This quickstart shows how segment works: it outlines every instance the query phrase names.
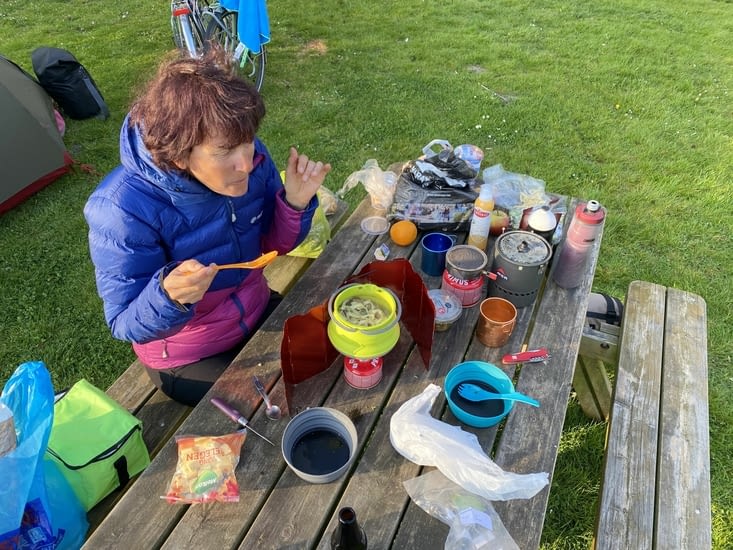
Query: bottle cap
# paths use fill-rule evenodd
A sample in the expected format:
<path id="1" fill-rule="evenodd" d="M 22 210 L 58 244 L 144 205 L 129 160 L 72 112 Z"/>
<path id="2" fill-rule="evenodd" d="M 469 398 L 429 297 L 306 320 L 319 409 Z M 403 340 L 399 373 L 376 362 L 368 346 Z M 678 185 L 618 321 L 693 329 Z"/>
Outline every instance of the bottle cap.
<path id="1" fill-rule="evenodd" d="M 483 200 L 493 199 L 493 189 L 491 185 L 489 184 L 482 184 L 480 188 L 480 191 L 479 198 Z"/>
<path id="2" fill-rule="evenodd" d="M 579 221 L 588 224 L 599 224 L 603 222 L 605 217 L 605 211 L 599 202 L 594 200 L 590 200 L 585 204 L 578 204 L 576 211 L 576 216 Z"/>

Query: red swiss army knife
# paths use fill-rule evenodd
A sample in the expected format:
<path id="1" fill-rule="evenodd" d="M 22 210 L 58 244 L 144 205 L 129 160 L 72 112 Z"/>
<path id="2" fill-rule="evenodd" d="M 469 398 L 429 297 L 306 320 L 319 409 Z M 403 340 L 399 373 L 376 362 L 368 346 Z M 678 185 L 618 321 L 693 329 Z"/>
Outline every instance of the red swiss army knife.
<path id="1" fill-rule="evenodd" d="M 507 365 L 512 364 L 527 363 L 544 362 L 550 358 L 550 354 L 546 348 L 540 348 L 538 349 L 503 355 L 502 363 Z"/>

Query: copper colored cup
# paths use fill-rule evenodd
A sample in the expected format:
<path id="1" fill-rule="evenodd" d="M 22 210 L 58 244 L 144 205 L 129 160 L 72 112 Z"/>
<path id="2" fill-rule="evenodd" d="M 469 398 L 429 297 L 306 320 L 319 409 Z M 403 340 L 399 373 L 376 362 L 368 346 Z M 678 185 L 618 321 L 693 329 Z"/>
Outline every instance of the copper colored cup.
<path id="1" fill-rule="evenodd" d="M 480 315 L 476 330 L 476 334 L 480 342 L 489 347 L 501 347 L 507 342 L 514 328 L 516 319 L 517 311 L 515 307 L 510 301 L 497 297 L 491 297 L 482 301 L 480 305 Z"/>

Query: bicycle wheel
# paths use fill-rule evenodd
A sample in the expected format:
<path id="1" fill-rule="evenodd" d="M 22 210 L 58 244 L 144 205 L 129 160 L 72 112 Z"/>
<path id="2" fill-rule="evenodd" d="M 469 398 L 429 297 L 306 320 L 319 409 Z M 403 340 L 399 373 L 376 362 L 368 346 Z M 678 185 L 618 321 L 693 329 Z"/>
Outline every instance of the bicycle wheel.
<path id="1" fill-rule="evenodd" d="M 237 31 L 237 12 L 222 10 L 218 10 L 208 19 L 205 34 L 205 47 L 212 43 L 220 46 L 231 55 L 235 62 L 238 74 L 252 83 L 257 90 L 261 89 L 263 83 L 266 63 L 266 52 L 264 44 L 260 53 L 254 54 L 239 42 Z"/>

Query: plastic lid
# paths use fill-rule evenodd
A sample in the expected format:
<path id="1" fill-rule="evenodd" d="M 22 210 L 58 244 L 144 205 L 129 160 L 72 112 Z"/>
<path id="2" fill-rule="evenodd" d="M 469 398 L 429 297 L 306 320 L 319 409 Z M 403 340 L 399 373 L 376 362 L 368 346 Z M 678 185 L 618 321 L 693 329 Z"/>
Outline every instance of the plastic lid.
<path id="1" fill-rule="evenodd" d="M 383 217 L 377 216 L 371 216 L 363 219 L 361 223 L 361 227 L 364 232 L 373 235 L 379 235 L 387 232 L 389 228 L 389 223 L 387 219 Z"/>
<path id="2" fill-rule="evenodd" d="M 529 227 L 537 231 L 548 231 L 552 230 L 556 227 L 557 223 L 555 215 L 545 206 L 533 211 L 528 217 L 527 222 Z"/>
<path id="3" fill-rule="evenodd" d="M 442 289 L 433 289 L 427 293 L 435 306 L 436 314 L 436 322 L 449 323 L 458 319 L 462 312 L 462 303 L 452 292 Z"/>

